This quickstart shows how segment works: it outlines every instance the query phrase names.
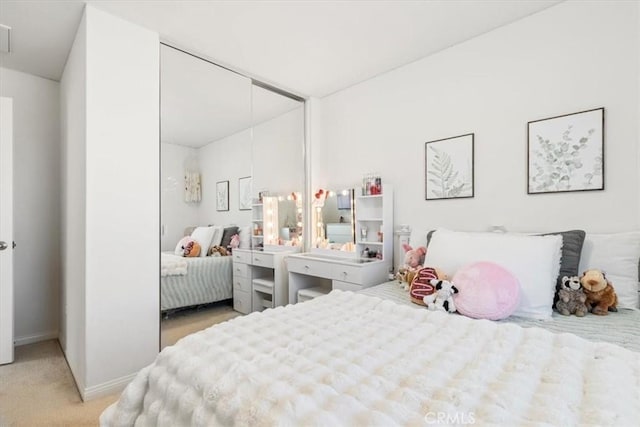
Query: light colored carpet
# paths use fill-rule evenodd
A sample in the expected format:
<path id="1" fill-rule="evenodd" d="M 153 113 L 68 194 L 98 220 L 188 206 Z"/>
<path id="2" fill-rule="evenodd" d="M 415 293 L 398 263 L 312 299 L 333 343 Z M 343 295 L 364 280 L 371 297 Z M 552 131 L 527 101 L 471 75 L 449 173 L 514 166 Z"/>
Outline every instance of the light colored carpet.
<path id="1" fill-rule="evenodd" d="M 66 426 L 97 426 L 100 413 L 118 399 L 120 392 L 87 402 L 82 402 L 61 349 L 57 340 L 50 340 L 15 348 L 15 363 L 0 366 L 0 426 Z M 184 336 L 240 315 L 227 305 L 215 305 L 208 308 L 176 314 L 162 322 L 162 348 L 168 345 L 172 345 Z"/>

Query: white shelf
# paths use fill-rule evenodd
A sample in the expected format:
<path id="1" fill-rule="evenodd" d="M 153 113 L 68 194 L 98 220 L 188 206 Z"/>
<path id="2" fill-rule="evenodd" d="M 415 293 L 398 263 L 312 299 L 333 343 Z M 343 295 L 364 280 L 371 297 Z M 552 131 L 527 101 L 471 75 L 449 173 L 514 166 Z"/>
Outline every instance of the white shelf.
<path id="1" fill-rule="evenodd" d="M 273 293 L 273 289 L 275 285 L 275 284 L 274 280 L 262 279 L 253 279 L 252 284 L 253 282 L 253 290 L 256 291 L 271 295 Z"/>
<path id="2" fill-rule="evenodd" d="M 382 254 L 382 262 L 390 267 L 392 266 L 393 252 L 393 188 L 387 184 L 383 193 L 374 195 L 364 195 L 356 196 L 356 217 L 355 232 L 357 237 L 356 246 L 357 256 L 361 256 L 365 249 L 368 249 Z M 383 242 L 378 241 L 381 232 L 383 237 Z M 366 235 L 361 234 L 364 229 L 366 229 Z"/>
<path id="3" fill-rule="evenodd" d="M 252 222 L 257 223 L 261 223 L 264 221 L 259 219 L 255 219 L 253 220 L 252 221 Z"/>

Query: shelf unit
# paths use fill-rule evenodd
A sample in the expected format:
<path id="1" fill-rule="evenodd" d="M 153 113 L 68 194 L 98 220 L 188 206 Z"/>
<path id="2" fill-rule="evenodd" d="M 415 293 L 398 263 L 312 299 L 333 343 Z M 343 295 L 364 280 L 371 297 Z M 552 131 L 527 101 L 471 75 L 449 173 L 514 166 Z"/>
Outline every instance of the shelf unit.
<path id="1" fill-rule="evenodd" d="M 383 193 L 378 195 L 357 195 L 355 198 L 355 216 L 356 250 L 357 256 L 362 257 L 366 249 L 380 253 L 383 261 L 388 262 L 391 267 L 392 263 L 393 253 L 393 188 L 389 185 L 385 185 L 383 189 Z"/>
<path id="2" fill-rule="evenodd" d="M 251 229 L 251 247 L 254 248 L 263 247 L 263 235 L 264 231 L 263 220 L 263 203 L 253 203 L 252 206 Z"/>

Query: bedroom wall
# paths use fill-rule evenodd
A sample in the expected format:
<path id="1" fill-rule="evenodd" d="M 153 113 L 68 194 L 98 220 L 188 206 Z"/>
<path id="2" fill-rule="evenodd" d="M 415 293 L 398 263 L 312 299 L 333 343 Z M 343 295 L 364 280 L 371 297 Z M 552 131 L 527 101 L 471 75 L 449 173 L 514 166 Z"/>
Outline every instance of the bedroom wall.
<path id="1" fill-rule="evenodd" d="M 14 335 L 16 346 L 58 337 L 60 272 L 61 268 L 60 243 L 60 163 L 54 160 L 59 156 L 60 145 L 59 122 L 59 82 L 0 67 L 0 95 L 13 98 L 14 110 L 14 236 L 17 246 L 14 252 L 15 308 Z"/>
<path id="2" fill-rule="evenodd" d="M 253 160 L 254 194 L 259 191 L 266 190 L 273 194 L 286 195 L 294 191 L 302 192 L 304 180 L 303 155 L 304 125 L 304 106 L 300 103 L 300 107 L 265 122 L 255 125 L 253 131 Z"/>
<path id="3" fill-rule="evenodd" d="M 200 203 L 185 203 L 184 198 L 184 169 L 185 161 L 193 158 L 197 159 L 198 153 L 197 149 L 169 143 L 161 143 L 161 251 L 173 251 L 177 243 L 182 237 L 185 228 L 199 224 L 199 213 Z"/>
<path id="4" fill-rule="evenodd" d="M 198 224 L 203 225 L 209 224 L 224 225 L 234 224 L 240 226 L 250 224 L 250 211 L 240 211 L 238 203 L 239 194 L 238 185 L 238 179 L 242 177 L 251 176 L 251 130 L 247 129 L 206 145 L 197 150 L 201 174 L 202 198 L 198 211 Z M 229 180 L 229 211 L 216 211 L 216 182 Z"/>
<path id="5" fill-rule="evenodd" d="M 514 231 L 582 228 L 594 232 L 637 229 L 640 225 L 638 159 L 638 57 L 638 4 L 634 2 L 600 2 L 564 2 L 536 14 L 322 99 L 322 139 L 312 149 L 323 150 L 327 159 L 324 168 L 326 177 L 339 185 L 347 181 L 358 185 L 364 173 L 379 170 L 385 182 L 395 187 L 395 224 L 410 224 L 413 228 L 412 243 L 421 244 L 428 229 L 439 226 L 468 230 L 484 230 L 495 223 Z M 526 134 L 528 121 L 599 107 L 606 107 L 605 150 L 605 191 L 526 195 Z M 470 132 L 475 132 L 475 199 L 424 201 L 424 142 Z"/>
<path id="6" fill-rule="evenodd" d="M 84 390 L 86 379 L 86 333 L 85 270 L 86 248 L 86 132 L 87 122 L 86 111 L 86 17 L 83 15 L 60 82 L 61 139 L 62 143 L 61 156 L 62 171 L 61 188 L 62 193 L 61 254 L 63 263 L 61 283 L 60 343 L 79 390 Z"/>
<path id="7" fill-rule="evenodd" d="M 78 147 L 69 146 L 65 154 L 68 166 L 83 149 L 85 168 L 84 183 L 66 182 L 68 193 L 84 184 L 84 198 L 75 199 L 71 207 L 80 212 L 84 209 L 85 226 L 79 242 L 84 248 L 84 259 L 67 249 L 65 260 L 74 272 L 84 272 L 80 291 L 84 293 L 84 301 L 74 301 L 74 309 L 83 308 L 85 320 L 73 325 L 68 318 L 65 326 L 67 337 L 79 330 L 84 334 L 85 346 L 79 350 L 85 361 L 85 373 L 78 382 L 81 395 L 86 400 L 119 390 L 142 368 L 154 360 L 159 348 L 159 192 L 159 39 L 157 34 L 103 12 L 88 5 L 77 37 L 86 40 L 77 62 L 68 63 L 63 80 L 67 79 L 65 98 L 82 85 L 83 75 L 73 74 L 84 67 L 86 86 L 84 94 L 85 109 L 69 108 L 65 111 L 67 144 L 74 142 L 69 136 L 79 134 L 86 122 L 85 138 L 78 137 Z M 67 214 L 66 231 L 76 226 Z M 68 291 L 71 284 L 66 276 L 65 286 Z M 69 363 L 77 380 L 79 373 Z"/>

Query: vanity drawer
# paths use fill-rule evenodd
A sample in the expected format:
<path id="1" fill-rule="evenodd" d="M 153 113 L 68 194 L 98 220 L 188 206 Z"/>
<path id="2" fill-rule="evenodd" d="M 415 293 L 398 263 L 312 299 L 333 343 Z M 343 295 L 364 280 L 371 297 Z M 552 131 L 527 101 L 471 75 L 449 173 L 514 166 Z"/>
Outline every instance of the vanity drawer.
<path id="1" fill-rule="evenodd" d="M 251 292 L 251 279 L 246 277 L 234 276 L 233 281 L 234 292 L 239 291 Z"/>
<path id="2" fill-rule="evenodd" d="M 350 283 L 338 280 L 333 280 L 332 285 L 332 289 L 336 289 L 344 291 L 351 291 L 356 292 L 362 290 L 363 288 L 360 284 Z"/>
<path id="3" fill-rule="evenodd" d="M 270 268 L 274 268 L 274 258 L 273 254 L 267 254 L 259 252 L 254 252 L 251 257 L 251 264 L 257 266 L 265 267 Z"/>
<path id="4" fill-rule="evenodd" d="M 233 307 L 235 311 L 246 314 L 250 313 L 252 309 L 251 294 L 250 292 L 239 291 L 234 289 Z"/>
<path id="5" fill-rule="evenodd" d="M 362 276 L 363 278 L 362 268 L 346 265 L 338 264 L 334 264 L 332 271 L 333 273 L 332 278 L 338 281 L 354 283 L 362 283 Z"/>
<path id="6" fill-rule="evenodd" d="M 233 276 L 234 278 L 239 277 L 250 278 L 250 274 L 249 265 L 242 263 L 238 263 L 234 262 L 233 265 Z"/>
<path id="7" fill-rule="evenodd" d="M 334 265 L 329 263 L 310 259 L 304 259 L 292 257 L 288 257 L 286 260 L 289 272 L 297 273 L 319 277 L 330 278 L 333 276 L 331 271 Z"/>
<path id="8" fill-rule="evenodd" d="M 250 263 L 251 259 L 251 252 L 249 251 L 236 250 L 232 252 L 232 256 L 234 263 L 237 262 L 248 264 Z"/>

